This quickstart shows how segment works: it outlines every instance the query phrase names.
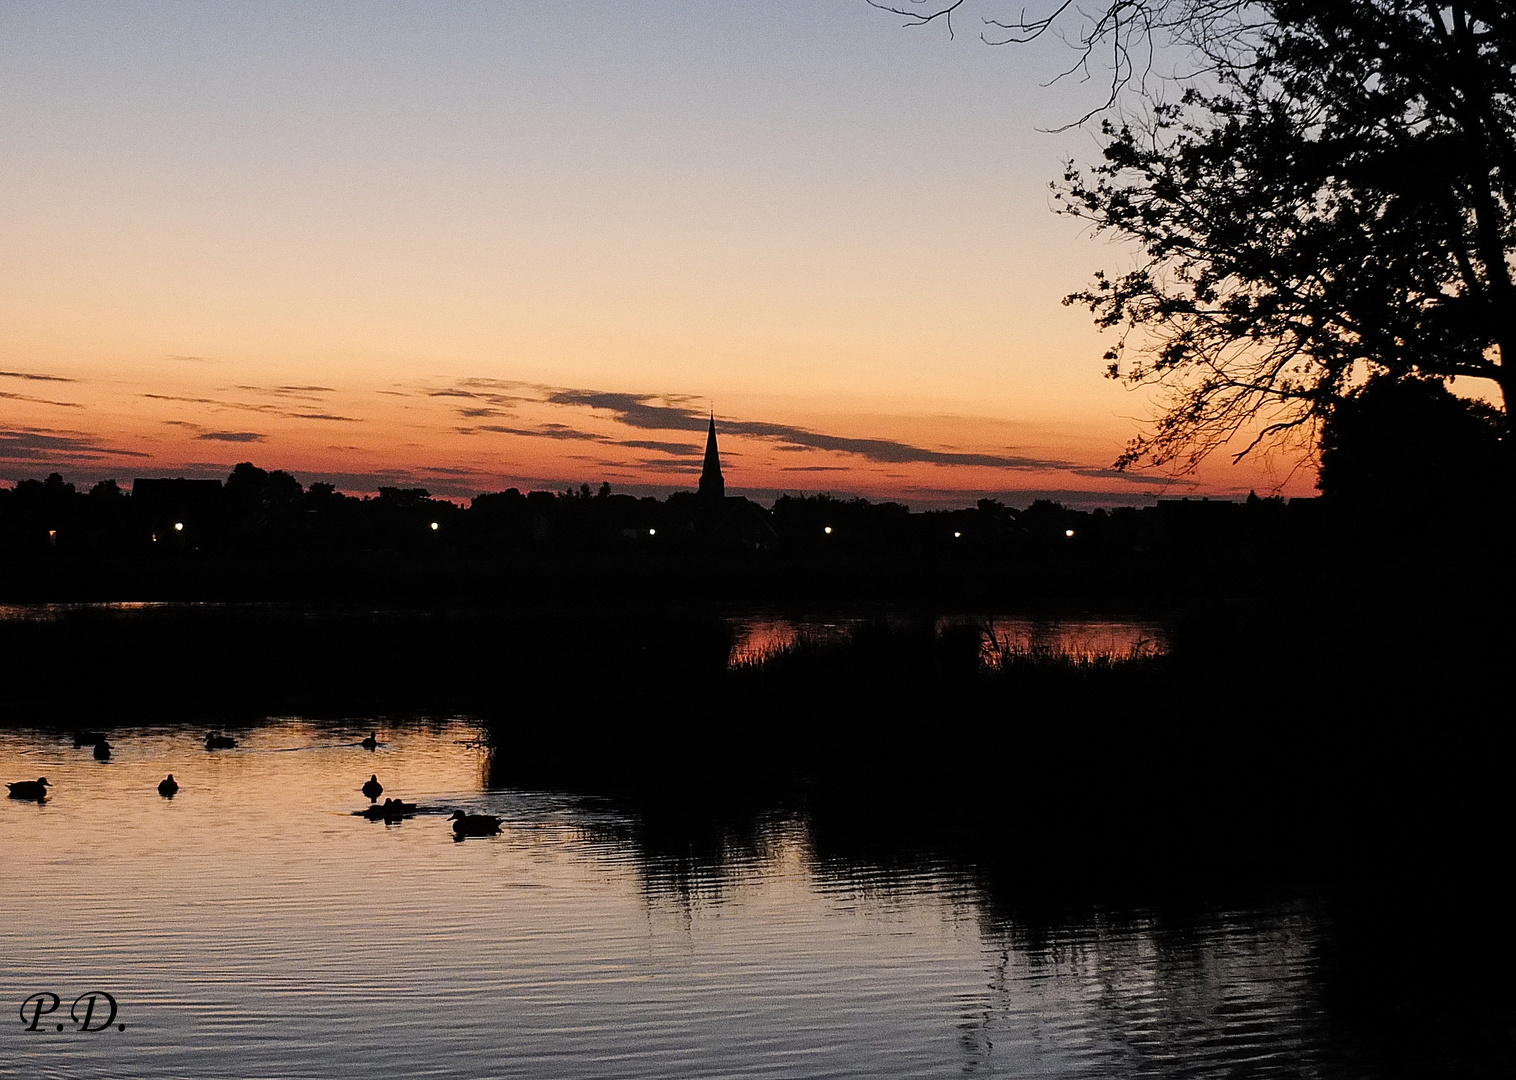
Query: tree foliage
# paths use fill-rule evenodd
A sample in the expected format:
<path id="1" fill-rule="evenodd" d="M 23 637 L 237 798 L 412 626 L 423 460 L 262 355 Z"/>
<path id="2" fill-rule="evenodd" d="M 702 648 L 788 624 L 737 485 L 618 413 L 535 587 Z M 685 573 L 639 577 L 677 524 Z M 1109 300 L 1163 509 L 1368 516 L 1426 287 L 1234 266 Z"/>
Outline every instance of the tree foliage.
<path id="1" fill-rule="evenodd" d="M 1447 522 L 1466 528 L 1473 509 L 1488 502 L 1491 491 L 1499 487 L 1501 418 L 1493 408 L 1460 400 L 1436 380 L 1379 376 L 1343 397 L 1323 423 L 1319 487 L 1326 498 L 1362 516 L 1397 516 L 1402 532 L 1409 521 Z"/>
<path id="2" fill-rule="evenodd" d="M 1175 103 L 1156 103 L 1141 122 L 1104 121 L 1104 163 L 1087 172 L 1070 165 L 1058 197 L 1064 210 L 1138 245 L 1138 265 L 1069 298 L 1089 306 L 1100 325 L 1123 331 L 1108 357 L 1111 377 L 1162 386 L 1167 405 L 1152 434 L 1133 442 L 1119 463 L 1193 463 L 1246 430 L 1258 441 L 1322 420 L 1346 392 L 1373 376 L 1489 379 L 1508 403 L 1513 386 L 1507 359 L 1516 343 L 1516 216 L 1516 14 L 1498 5 L 1434 7 L 1397 0 L 1288 1 L 1263 5 L 1274 18 L 1246 63 L 1217 64 L 1207 89 L 1189 86 Z M 1133 330 L 1140 331 L 1144 349 L 1125 348 Z"/>
<path id="3" fill-rule="evenodd" d="M 1083 16 L 1068 3 L 1050 2 L 1009 19 L 982 15 L 985 41 L 1010 43 L 1071 26 L 1079 71 L 1103 55 L 1111 93 L 1102 112 L 1103 161 L 1092 168 L 1069 167 L 1055 194 L 1061 209 L 1136 250 L 1135 265 L 1070 296 L 1120 337 L 1107 355 L 1110 377 L 1158 388 L 1162 409 L 1150 434 L 1131 443 L 1117 464 L 1192 466 L 1225 443 L 1251 448 L 1292 432 L 1314 435 L 1339 402 L 1372 379 L 1484 380 L 1510 410 L 1516 330 L 1516 10 L 1508 0 L 1443 3 L 1412 0 L 1107 0 Z M 1196 61 L 1183 79 L 1147 80 L 1159 38 L 1185 46 Z M 963 18 L 970 0 L 894 4 L 869 0 L 923 24 Z"/>

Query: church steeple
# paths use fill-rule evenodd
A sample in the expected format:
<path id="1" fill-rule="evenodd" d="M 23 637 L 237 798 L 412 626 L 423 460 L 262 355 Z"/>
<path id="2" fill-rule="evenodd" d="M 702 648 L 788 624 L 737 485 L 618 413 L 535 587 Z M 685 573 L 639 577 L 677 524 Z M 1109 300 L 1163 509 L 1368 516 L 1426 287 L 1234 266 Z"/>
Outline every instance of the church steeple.
<path id="1" fill-rule="evenodd" d="M 724 497 L 724 480 L 721 470 L 713 411 L 710 421 L 702 471 L 699 482 L 698 492 L 701 497 L 718 498 Z"/>

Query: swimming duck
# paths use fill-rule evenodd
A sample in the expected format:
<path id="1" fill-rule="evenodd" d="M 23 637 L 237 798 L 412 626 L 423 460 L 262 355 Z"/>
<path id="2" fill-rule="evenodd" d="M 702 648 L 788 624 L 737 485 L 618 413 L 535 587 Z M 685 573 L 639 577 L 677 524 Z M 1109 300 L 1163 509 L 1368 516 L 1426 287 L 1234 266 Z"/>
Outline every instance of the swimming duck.
<path id="1" fill-rule="evenodd" d="M 393 822 L 415 814 L 418 808 L 416 804 L 406 803 L 399 799 L 386 799 L 382 805 L 371 806 L 360 813 L 369 820 L 383 820 Z"/>
<path id="2" fill-rule="evenodd" d="M 470 815 L 461 810 L 456 810 L 450 819 L 453 823 L 453 830 L 456 838 L 461 839 L 467 836 L 481 836 L 498 834 L 501 830 L 500 818 L 489 815 Z"/>
<path id="3" fill-rule="evenodd" d="M 74 746 L 76 749 L 88 745 L 95 745 L 105 740 L 106 736 L 102 733 L 85 730 L 76 730 L 73 735 Z"/>
<path id="4" fill-rule="evenodd" d="M 171 773 L 158 784 L 158 791 L 161 796 L 171 799 L 179 789 L 179 786 Z"/>
<path id="5" fill-rule="evenodd" d="M 370 780 L 364 783 L 360 790 L 366 796 L 370 798 L 371 802 L 376 800 L 383 791 L 383 787 L 377 780 L 377 775 L 371 775 Z"/>
<path id="6" fill-rule="evenodd" d="M 26 781 L 7 783 L 10 798 L 34 800 L 40 802 L 45 800 L 49 783 L 44 776 L 35 781 Z"/>
<path id="7" fill-rule="evenodd" d="M 236 746 L 236 739 L 216 733 L 209 733 L 206 738 L 205 743 L 205 749 L 210 750 L 232 748 Z"/>
<path id="8" fill-rule="evenodd" d="M 370 736 L 362 740 L 360 745 L 367 750 L 372 751 L 376 749 L 378 744 L 376 737 L 376 732 L 371 732 Z"/>
<path id="9" fill-rule="evenodd" d="M 109 760 L 111 756 L 111 748 L 109 743 L 102 739 L 94 745 L 93 755 L 96 760 L 103 761 Z"/>

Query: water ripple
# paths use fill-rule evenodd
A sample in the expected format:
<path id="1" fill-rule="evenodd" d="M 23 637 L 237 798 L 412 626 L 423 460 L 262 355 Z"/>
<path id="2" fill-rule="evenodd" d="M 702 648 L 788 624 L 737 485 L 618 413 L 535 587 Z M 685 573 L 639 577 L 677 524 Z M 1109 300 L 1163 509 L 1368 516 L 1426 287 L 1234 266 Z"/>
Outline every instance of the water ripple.
<path id="1" fill-rule="evenodd" d="M 117 758 L 103 767 L 44 733 L 0 732 L 0 768 L 8 775 L 48 774 L 56 792 L 46 805 L 4 801 L 0 815 L 7 873 L 0 880 L 0 992 L 13 1011 L 29 992 L 107 989 L 120 1000 L 125 1033 L 23 1032 L 13 1019 L 0 1036 L 0 1057 L 15 1074 L 65 1077 L 629 1077 L 938 1077 L 949 1073 L 1065 1077 L 1355 1076 L 1331 1050 L 1315 965 L 1320 923 L 1307 909 L 1207 913 L 1176 929 L 1140 914 L 1061 927 L 1033 942 L 1014 924 L 990 916 L 971 876 L 942 864 L 897 871 L 816 859 L 803 821 L 781 817 L 763 825 L 754 846 L 687 855 L 639 847 L 638 823 L 602 805 L 541 792 L 483 790 L 481 761 L 452 728 L 386 731 L 382 755 L 293 719 L 238 733 L 238 749 L 206 753 L 191 732 L 146 728 L 112 732 Z M 432 810 L 393 828 L 351 816 L 366 803 L 356 789 L 373 772 L 391 792 Z M 455 843 L 442 814 L 455 805 L 504 817 L 501 836 Z M 156 796 L 156 780 L 172 770 L 182 787 L 172 802 Z"/>

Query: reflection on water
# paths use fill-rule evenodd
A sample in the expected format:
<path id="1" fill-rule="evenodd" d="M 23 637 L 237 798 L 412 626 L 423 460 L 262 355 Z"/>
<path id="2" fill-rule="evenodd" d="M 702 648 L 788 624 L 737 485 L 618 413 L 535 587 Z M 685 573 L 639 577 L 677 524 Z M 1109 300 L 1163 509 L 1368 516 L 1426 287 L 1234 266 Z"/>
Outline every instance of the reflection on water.
<path id="1" fill-rule="evenodd" d="M 160 612 L 223 608 L 235 606 L 251 609 L 270 607 L 274 605 L 257 604 L 229 605 L 209 602 L 169 601 L 123 601 L 115 602 L 0 603 L 0 622 L 48 622 L 88 613 L 127 614 L 143 612 Z"/>
<path id="2" fill-rule="evenodd" d="M 1026 653 L 1069 656 L 1078 658 L 1117 657 L 1166 652 L 1168 632 L 1161 623 L 1149 619 L 1087 615 L 1051 618 L 997 615 L 993 616 L 948 616 L 937 619 L 938 631 L 953 623 L 970 623 L 980 628 L 986 635 L 986 660 L 992 662 L 998 653 Z M 874 617 L 790 617 L 774 615 L 738 615 L 728 619 L 734 630 L 733 663 L 761 660 L 804 639 L 819 642 L 841 640 L 857 628 L 872 622 Z"/>
<path id="3" fill-rule="evenodd" d="M 625 813 L 606 803 L 539 792 L 488 788 L 484 752 L 463 742 L 471 729 L 450 722 L 381 731 L 377 751 L 358 746 L 371 721 L 336 729 L 293 720 L 240 731 L 236 750 L 205 752 L 200 731 L 137 729 L 112 731 L 113 760 L 101 764 L 55 735 L 0 730 L 0 776 L 50 779 L 55 794 L 44 804 L 0 799 L 5 872 L 0 879 L 0 995 L 12 1019 L 0 1035 L 0 1056 L 17 1075 L 85 1077 L 500 1076 L 543 1077 L 853 1076 L 1374 1076 L 1327 1020 L 1317 960 L 1326 924 L 1308 903 L 1208 912 L 1174 923 L 1146 913 L 1092 913 L 1070 924 L 1032 927 L 998 914 L 971 873 L 926 861 L 901 868 L 816 853 L 805 812 L 777 810 L 739 821 Z M 24 1032 L 15 1011 L 28 994 L 50 990 L 66 1000 L 93 988 L 117 997 L 126 1032 Z M 397 825 L 363 820 L 359 787 L 370 774 L 424 812 Z M 454 807 L 503 817 L 501 836 L 454 843 L 444 815 Z M 182 787 L 171 801 L 155 791 L 170 771 Z"/>
<path id="4" fill-rule="evenodd" d="M 1120 657 L 1167 650 L 1168 630 L 1157 620 L 1124 616 L 1082 614 L 1056 617 L 955 615 L 936 619 L 938 631 L 952 623 L 972 623 L 986 634 L 985 660 L 991 663 L 1005 653 L 1061 654 L 1079 658 Z M 846 638 L 852 631 L 881 617 L 878 613 L 867 615 L 795 615 L 733 611 L 724 616 L 734 639 L 729 661 L 734 664 L 764 659 L 803 639 L 822 643 Z M 0 622 L 47 623 L 90 615 L 117 617 L 160 617 L 191 612 L 235 612 L 268 614 L 295 609 L 275 603 L 164 602 L 0 604 Z M 609 618 L 599 614 L 593 619 L 607 648 L 621 647 L 638 639 L 640 628 L 637 615 Z M 900 618 L 885 612 L 885 619 Z"/>

